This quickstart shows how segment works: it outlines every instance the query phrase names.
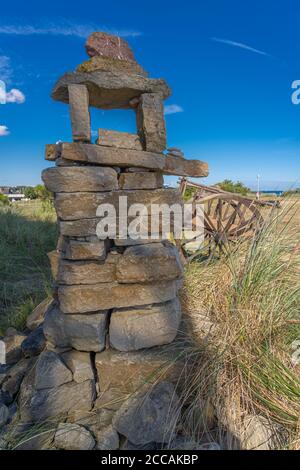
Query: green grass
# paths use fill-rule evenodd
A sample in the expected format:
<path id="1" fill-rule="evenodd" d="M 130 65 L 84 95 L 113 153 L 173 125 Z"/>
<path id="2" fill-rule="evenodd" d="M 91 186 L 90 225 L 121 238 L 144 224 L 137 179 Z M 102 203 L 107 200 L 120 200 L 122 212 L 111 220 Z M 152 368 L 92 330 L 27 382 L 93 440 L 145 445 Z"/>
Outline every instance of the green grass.
<path id="1" fill-rule="evenodd" d="M 8 206 L 0 205 L 0 333 L 1 335 L 9 325 L 21 330 L 25 327 L 26 319 L 36 305 L 51 293 L 51 278 L 49 261 L 46 253 L 56 248 L 57 230 L 55 214 L 51 206 L 46 206 L 38 201 Z"/>

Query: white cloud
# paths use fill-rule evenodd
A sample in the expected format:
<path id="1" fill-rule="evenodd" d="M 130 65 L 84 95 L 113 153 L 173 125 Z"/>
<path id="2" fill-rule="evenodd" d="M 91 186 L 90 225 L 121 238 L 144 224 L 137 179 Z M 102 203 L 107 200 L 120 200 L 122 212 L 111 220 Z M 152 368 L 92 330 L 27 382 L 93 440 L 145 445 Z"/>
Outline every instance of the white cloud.
<path id="1" fill-rule="evenodd" d="M 164 114 L 167 115 L 183 112 L 184 111 L 182 107 L 176 104 L 172 104 L 170 105 L 166 105 L 164 108 Z"/>
<path id="2" fill-rule="evenodd" d="M 231 46 L 240 48 L 254 53 L 262 55 L 271 57 L 271 55 L 266 52 L 252 47 L 243 43 L 238 42 L 226 39 L 225 39 L 214 37 L 211 38 L 212 41 L 222 43 Z"/>
<path id="3" fill-rule="evenodd" d="M 8 126 L 0 125 L 0 137 L 9 135 L 10 132 L 9 131 L 7 127 Z"/>
<path id="4" fill-rule="evenodd" d="M 6 94 L 6 103 L 14 103 L 21 104 L 25 102 L 25 96 L 20 90 L 16 89 L 12 89 L 7 93 Z"/>
<path id="5" fill-rule="evenodd" d="M 1 79 L 0 84 L 0 104 L 5 104 L 6 102 L 6 89 L 5 84 Z"/>
<path id="6" fill-rule="evenodd" d="M 1 80 L 7 83 L 10 82 L 12 75 L 13 72 L 10 63 L 10 58 L 6 56 L 0 56 L 0 80 Z"/>
<path id="7" fill-rule="evenodd" d="M 50 23 L 43 25 L 0 25 L 0 34 L 15 35 L 27 36 L 30 35 L 52 35 L 73 36 L 81 38 L 85 38 L 95 31 L 104 31 L 108 33 L 115 34 L 124 37 L 133 37 L 142 35 L 139 31 L 123 29 L 118 30 L 113 28 L 111 29 L 106 27 L 93 24 L 77 24 L 63 19 L 60 23 Z"/>

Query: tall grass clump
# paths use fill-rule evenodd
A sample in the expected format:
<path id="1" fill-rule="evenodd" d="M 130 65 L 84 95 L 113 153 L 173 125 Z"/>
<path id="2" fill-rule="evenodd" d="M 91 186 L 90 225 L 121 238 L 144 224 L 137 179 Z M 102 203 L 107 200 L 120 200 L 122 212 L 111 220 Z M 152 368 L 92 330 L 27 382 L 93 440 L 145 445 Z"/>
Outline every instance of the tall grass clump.
<path id="1" fill-rule="evenodd" d="M 189 340 L 189 351 L 187 355 L 187 370 L 183 388 L 183 397 L 185 413 L 185 424 L 196 437 L 214 427 L 207 425 L 207 412 L 203 418 L 203 410 L 209 410 L 210 421 L 214 421 L 226 448 L 236 446 L 238 441 L 242 443 L 245 418 L 258 414 L 270 422 L 276 431 L 277 448 L 287 447 L 297 448 L 299 444 L 300 390 L 300 367 L 291 360 L 293 341 L 300 339 L 299 311 L 300 289 L 299 273 L 300 259 L 297 226 L 299 215 L 299 206 L 289 205 L 289 209 L 268 216 L 261 231 L 257 232 L 250 241 L 230 248 L 225 256 L 206 264 L 195 261 L 187 267 L 185 286 L 182 296 L 185 319 L 185 332 Z"/>
<path id="2" fill-rule="evenodd" d="M 50 294 L 51 273 L 47 253 L 55 248 L 57 236 L 57 231 L 55 213 L 52 207 L 46 207 L 38 201 L 32 203 L 20 204 L 14 204 L 10 206 L 0 206 L 0 335 L 9 325 L 20 329 L 24 328 L 27 316 L 38 303 Z"/>

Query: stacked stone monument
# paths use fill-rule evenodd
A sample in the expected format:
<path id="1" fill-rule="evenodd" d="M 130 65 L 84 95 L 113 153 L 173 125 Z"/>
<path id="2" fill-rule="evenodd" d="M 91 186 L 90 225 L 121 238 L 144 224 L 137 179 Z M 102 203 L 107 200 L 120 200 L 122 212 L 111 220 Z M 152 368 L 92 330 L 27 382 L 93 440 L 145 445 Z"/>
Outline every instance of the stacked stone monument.
<path id="1" fill-rule="evenodd" d="M 176 379 L 174 352 L 168 345 L 173 342 L 180 326 L 181 314 L 178 292 L 183 272 L 176 248 L 161 231 L 154 238 L 144 239 L 98 237 L 97 226 L 101 219 L 96 209 L 103 204 L 111 204 L 119 215 L 119 196 L 127 196 L 128 206 L 138 203 L 148 208 L 150 216 L 152 204 L 183 204 L 178 190 L 164 188 L 163 174 L 199 177 L 207 175 L 207 165 L 199 161 L 185 160 L 181 151 L 173 147 L 166 156 L 166 133 L 163 101 L 170 96 L 170 90 L 164 80 L 148 78 L 146 72 L 137 64 L 127 43 L 120 38 L 103 33 L 93 33 L 86 42 L 86 49 L 91 58 L 79 66 L 77 71 L 63 75 L 54 86 L 52 99 L 69 104 L 72 128 L 72 142 L 46 145 L 46 159 L 55 163 L 53 167 L 44 170 L 42 176 L 46 188 L 53 193 L 60 234 L 57 250 L 50 255 L 54 281 L 54 299 L 47 311 L 43 329 L 47 342 L 46 348 L 39 356 L 36 364 L 23 381 L 19 400 L 22 421 L 43 421 L 61 416 L 61 423 L 55 437 L 56 447 L 68 447 L 64 442 L 64 430 L 72 433 L 65 421 L 84 425 L 95 437 L 87 446 L 102 445 L 103 433 L 110 429 L 113 449 L 117 447 L 118 432 L 136 446 L 150 441 L 163 442 L 163 429 L 174 392 L 171 385 Z M 96 143 L 91 143 L 90 105 L 102 109 L 130 109 L 136 114 L 137 130 L 136 134 L 100 129 Z M 160 417 L 150 420 L 140 410 L 134 420 L 132 413 L 137 404 L 128 407 L 126 400 L 135 393 L 143 393 L 146 384 L 159 382 L 157 373 L 162 381 L 159 389 L 150 391 L 152 406 L 159 399 Z M 85 421 L 90 410 L 102 410 L 95 422 Z M 114 427 L 102 431 L 108 415 Z"/>

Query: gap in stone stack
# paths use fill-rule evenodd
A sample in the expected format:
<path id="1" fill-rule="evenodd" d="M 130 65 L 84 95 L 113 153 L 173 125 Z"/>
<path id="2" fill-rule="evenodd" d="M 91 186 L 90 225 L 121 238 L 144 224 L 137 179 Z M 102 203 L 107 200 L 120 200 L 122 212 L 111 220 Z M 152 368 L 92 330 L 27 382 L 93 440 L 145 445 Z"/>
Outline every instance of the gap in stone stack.
<path id="1" fill-rule="evenodd" d="M 70 443 L 63 433 L 71 432 L 66 421 L 82 427 L 91 435 L 86 440 L 88 448 L 131 448 L 146 445 L 162 446 L 173 438 L 176 428 L 173 421 L 178 403 L 174 386 L 181 372 L 176 359 L 178 348 L 168 346 L 175 340 L 181 321 L 181 311 L 178 292 L 183 273 L 176 246 L 164 237 L 152 240 L 114 239 L 99 239 L 96 230 L 99 219 L 96 209 L 102 204 L 113 204 L 118 215 L 119 196 L 127 196 L 128 204 L 143 203 L 148 209 L 153 204 L 183 204 L 178 189 L 164 189 L 163 173 L 187 176 L 205 176 L 208 172 L 206 163 L 163 155 L 166 148 L 166 132 L 163 101 L 171 94 L 164 80 L 150 78 L 136 62 L 127 43 L 121 39 L 104 33 L 95 33 L 87 41 L 87 50 L 92 57 L 78 67 L 77 72 L 67 73 L 55 84 L 52 98 L 69 104 L 72 127 L 72 142 L 46 145 L 45 158 L 56 166 L 44 170 L 42 176 L 46 188 L 53 193 L 60 234 L 56 252 L 49 254 L 55 283 L 53 295 L 54 300 L 48 309 L 43 327 L 48 347 L 39 357 L 36 366 L 26 377 L 21 388 L 20 402 L 21 416 L 24 422 L 37 422 L 61 416 L 53 444 L 58 448 L 70 448 Z M 136 114 L 137 134 L 99 129 L 97 142 L 91 145 L 90 105 L 102 109 L 132 109 Z M 152 402 L 152 408 L 146 405 L 147 398 Z M 99 418 L 91 417 L 91 409 Z"/>

